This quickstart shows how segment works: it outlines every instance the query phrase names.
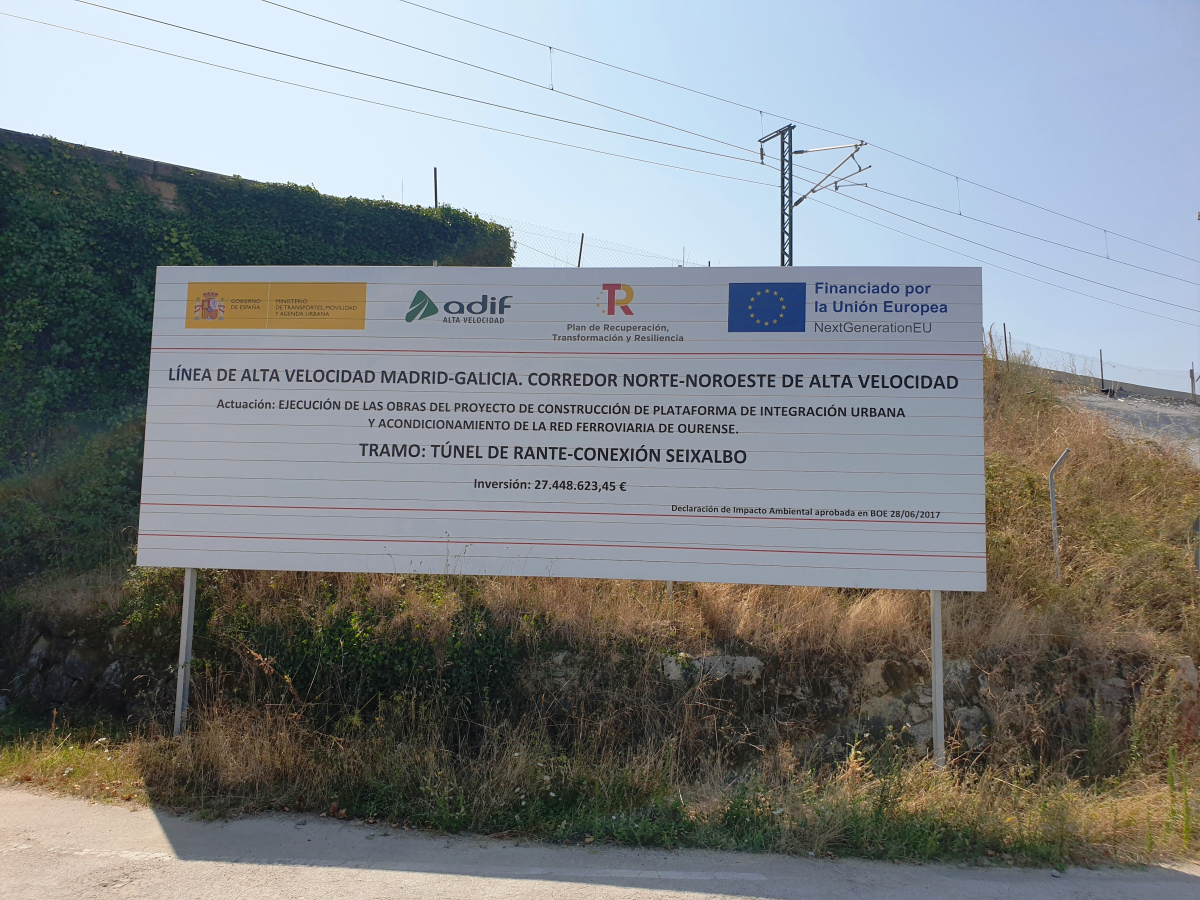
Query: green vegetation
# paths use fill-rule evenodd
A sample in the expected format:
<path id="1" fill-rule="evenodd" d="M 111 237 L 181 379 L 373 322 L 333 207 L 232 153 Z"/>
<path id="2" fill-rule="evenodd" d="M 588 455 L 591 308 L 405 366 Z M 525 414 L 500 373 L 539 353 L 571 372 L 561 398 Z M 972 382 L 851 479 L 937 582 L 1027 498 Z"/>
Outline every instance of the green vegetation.
<path id="1" fill-rule="evenodd" d="M 129 550 L 135 541 L 141 482 L 144 418 L 139 410 L 116 416 L 112 426 L 88 438 L 79 438 L 61 449 L 50 462 L 0 482 L 0 588 L 11 586 L 29 577 L 56 570 L 84 571 L 112 560 L 129 560 Z"/>
<path id="2" fill-rule="evenodd" d="M 190 729 L 180 740 L 168 736 L 182 572 L 131 567 L 127 554 L 137 511 L 149 307 L 154 265 L 175 262 L 510 262 L 508 233 L 463 213 L 321 197 L 316 191 L 98 161 L 60 144 L 3 149 L 0 248 L 0 420 L 5 477 L 0 487 L 0 669 L 11 676 L 28 661 L 35 635 L 51 634 L 59 649 L 90 640 L 74 664 L 104 673 L 109 649 L 139 663 L 138 687 L 118 721 L 79 707 L 46 711 L 19 700 L 0 713 L 0 778 L 96 798 L 157 802 L 218 815 L 281 808 L 427 827 L 652 846 L 689 846 L 918 860 L 962 858 L 1017 864 L 1176 859 L 1194 856 L 1199 699 L 1191 661 L 1200 658 L 1200 597 L 1189 544 L 1200 474 L 1181 453 L 1122 437 L 1021 362 L 1001 368 L 991 352 L 984 364 L 989 587 L 985 594 L 946 594 L 946 656 L 958 665 L 957 701 L 983 724 L 973 735 L 951 725 L 951 767 L 935 770 L 910 727 L 857 719 L 870 665 L 924 685 L 929 628 L 927 598 L 915 592 L 682 584 L 669 599 L 655 583 L 230 571 L 200 573 Z M 664 661 L 696 674 L 696 660 L 716 655 L 758 657 L 763 669 L 752 678 L 670 679 Z M 1067 445 L 1074 451 L 1058 482 L 1064 578 L 1053 575 L 1045 471 Z M 408 314 L 430 314 L 419 295 Z"/>
<path id="3" fill-rule="evenodd" d="M 200 173 L 10 133 L 7 143 L 0 135 L 0 476 L 34 468 L 62 445 L 106 426 L 112 417 L 141 402 L 146 386 L 155 271 L 159 265 L 415 265 L 511 265 L 513 250 L 507 229 L 456 209 L 407 207 L 388 202 L 324 196 L 313 188 L 290 184 L 264 184 Z"/>
<path id="4" fill-rule="evenodd" d="M 141 462 L 142 409 L 147 381 L 154 281 L 159 265 L 417 265 L 511 265 L 513 250 L 508 230 L 458 209 L 409 207 L 387 202 L 323 196 L 311 187 L 246 182 L 10 133 L 10 142 L 0 135 L 0 591 L 39 571 L 79 572 L 108 561 L 127 558 L 136 528 Z"/>

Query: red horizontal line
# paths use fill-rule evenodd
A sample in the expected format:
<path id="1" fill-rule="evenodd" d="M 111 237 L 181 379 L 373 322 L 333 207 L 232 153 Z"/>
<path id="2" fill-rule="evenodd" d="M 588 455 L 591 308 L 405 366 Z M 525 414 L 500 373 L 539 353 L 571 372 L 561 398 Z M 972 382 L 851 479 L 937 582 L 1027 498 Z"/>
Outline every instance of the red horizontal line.
<path id="1" fill-rule="evenodd" d="M 608 357 L 625 356 L 634 358 L 652 356 L 675 356 L 696 357 L 719 356 L 744 356 L 753 357 L 770 356 L 803 357 L 878 356 L 889 357 L 955 357 L 982 358 L 982 353 L 943 353 L 893 352 L 838 352 L 834 351 L 790 352 L 753 351 L 727 352 L 684 352 L 650 351 L 640 352 L 561 351 L 545 350 L 530 351 L 444 350 L 370 349 L 297 347 L 245 348 L 221 347 L 175 347 L 159 346 L 151 350 L 225 352 L 301 352 L 324 353 L 405 353 L 421 355 L 443 354 L 476 356 L 487 355 L 519 356 L 524 355 L 547 356 L 593 356 Z"/>
<path id="2" fill-rule="evenodd" d="M 261 535 L 228 535 L 139 532 L 139 541 L 141 536 L 215 539 L 344 542 L 458 544 L 465 546 L 479 545 L 567 547 L 585 547 L 606 549 L 679 550 L 704 552 L 717 550 L 738 553 L 772 553 L 828 555 L 900 557 L 921 559 L 934 558 L 985 559 L 983 554 L 925 554 L 866 551 L 802 550 L 796 549 L 710 547 L 695 547 L 676 545 L 629 544 L 566 542 L 512 541 L 382 538 L 350 538 Z"/>
<path id="3" fill-rule="evenodd" d="M 763 521 L 842 522 L 905 523 L 914 524 L 984 525 L 984 522 L 952 522 L 947 520 L 879 519 L 858 519 L 807 518 L 796 516 L 770 516 L 751 519 L 738 515 L 727 515 L 675 513 L 655 513 L 564 511 L 542 510 L 423 508 L 361 507 L 329 506 L 302 506 L 255 504 L 175 503 L 144 501 L 142 506 L 260 509 L 405 512 L 430 513 L 481 513 L 558 515 L 644 517 L 731 519 L 746 521 Z"/>

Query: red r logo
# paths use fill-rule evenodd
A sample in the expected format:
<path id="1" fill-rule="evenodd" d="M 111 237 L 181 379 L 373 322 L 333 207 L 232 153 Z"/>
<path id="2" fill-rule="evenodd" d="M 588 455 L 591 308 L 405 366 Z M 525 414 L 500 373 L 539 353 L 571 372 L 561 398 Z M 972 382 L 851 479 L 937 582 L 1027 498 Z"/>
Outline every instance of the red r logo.
<path id="1" fill-rule="evenodd" d="M 608 296 L 608 304 L 607 315 L 614 316 L 618 305 L 626 315 L 634 315 L 630 305 L 634 297 L 634 292 L 631 286 L 624 284 L 605 284 L 601 286 Z M 620 298 L 616 296 L 618 292 L 623 292 L 624 296 Z"/>

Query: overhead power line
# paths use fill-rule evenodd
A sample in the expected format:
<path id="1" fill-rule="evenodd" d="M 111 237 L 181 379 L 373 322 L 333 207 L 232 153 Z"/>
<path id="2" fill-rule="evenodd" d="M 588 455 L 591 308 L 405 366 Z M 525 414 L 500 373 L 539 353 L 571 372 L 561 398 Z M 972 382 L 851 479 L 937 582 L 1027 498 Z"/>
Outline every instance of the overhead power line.
<path id="1" fill-rule="evenodd" d="M 936 227 L 885 208 L 868 202 L 845 192 L 847 199 L 948 236 L 1029 264 L 1092 284 L 1158 303 L 1194 312 L 1200 312 L 1196 308 L 1160 299 L 1082 276 L 1017 255 Z"/>
<path id="2" fill-rule="evenodd" d="M 376 80 L 507 111 L 613 135 L 703 154 L 758 165 L 755 160 L 618 131 L 467 96 L 399 80 L 384 76 L 305 57 L 223 36 L 85 0 L 74 0 L 81 4 L 243 47 L 301 62 Z"/>
<path id="3" fill-rule="evenodd" d="M 536 254 L 544 260 L 552 260 L 555 265 L 574 268 L 586 262 L 591 268 L 662 267 L 702 267 L 706 264 L 684 256 L 674 257 L 589 235 L 584 246 L 581 232 L 570 232 L 506 217 L 480 213 L 483 217 L 507 227 L 513 236 L 513 241 L 521 250 Z M 513 265 L 529 265 L 529 256 L 524 259 L 518 256 Z"/>
<path id="4" fill-rule="evenodd" d="M 92 38 L 144 51 L 274 83 L 375 106 L 548 144 L 686 172 L 775 188 L 775 184 L 691 168 L 536 136 L 409 108 L 262 74 L 69 27 L 0 11 L 0 16 Z M 827 203 L 821 204 L 869 223 L 956 254 L 1064 291 L 1126 309 L 1184 324 L 1190 323 L 1062 286 L 919 237 Z M 985 249 L 1005 253 L 987 245 L 971 242 Z M 1110 285 L 1094 282 L 1101 286 L 1121 290 Z M 960 236 L 943 231 L 954 239 Z M 920 225 L 926 225 L 918 220 L 908 220 Z M 880 207 L 873 207 L 885 212 L 891 212 Z M 850 197 L 858 202 L 866 202 Z"/>
<path id="5" fill-rule="evenodd" d="M 749 111 L 765 114 L 852 141 L 859 141 L 864 139 L 803 121 L 795 117 L 773 112 L 684 85 L 558 47 L 553 47 L 545 42 L 507 31 L 409 0 L 396 0 L 398 2 L 536 46 L 542 47 L 598 65 Z M 959 175 L 873 142 L 876 149 L 979 188 L 1051 214 L 1191 262 L 1200 263 L 1200 258 L 1191 257 L 1063 213 Z"/>
<path id="6" fill-rule="evenodd" d="M 773 186 L 769 183 L 652 160 L 495 127 L 370 99 L 221 64 L 69 27 L 0 11 L 1 16 L 93 38 L 209 67 L 318 93 L 421 116 L 548 144 L 670 169 L 751 184 Z"/>
<path id="7" fill-rule="evenodd" d="M 643 121 L 746 152 L 753 155 L 755 150 L 708 135 L 645 116 L 589 98 L 560 90 L 507 73 L 401 41 L 387 36 L 353 26 L 269 0 L 260 0 L 268 5 L 370 37 L 503 78 L 595 106 Z"/>
<path id="8" fill-rule="evenodd" d="M 957 179 L 989 192 L 1068 220 L 1123 239 L 1191 262 L 1200 263 L 1200 258 L 1191 257 L 1171 250 L 1124 234 L 1049 208 L 989 186 L 921 161 L 875 143 L 876 148 L 897 157 L 931 170 Z"/>
<path id="9" fill-rule="evenodd" d="M 352 26 L 279 3 L 274 0 L 261 0 L 263 3 L 354 32 L 456 63 L 530 86 L 555 93 L 625 115 L 673 129 L 691 135 L 739 149 L 744 149 L 735 144 L 707 135 L 672 125 L 577 95 L 562 91 L 497 70 L 435 52 L 409 43 L 402 42 L 374 32 Z M 976 222 L 1028 238 L 1036 240 L 1129 267 L 1193 285 L 1200 285 L 1200 283 L 1164 272 L 1100 254 L 1047 238 L 1025 232 L 959 212 L 958 215 Z M 867 189 L 892 196 L 902 200 L 955 215 L 953 211 L 909 197 L 864 185 Z M 478 23 L 471 23 L 490 30 L 531 43 L 537 43 L 525 38 Z M 589 61 L 605 65 L 609 65 L 583 56 Z M 816 172 L 816 170 L 797 165 L 796 167 Z M 429 9 L 415 3 L 410 3 L 423 9 Z M 460 18 L 449 14 L 443 14 L 456 19 Z M 777 170 L 773 163 L 770 168 Z M 87 0 L 77 0 L 77 2 L 87 2 Z M 466 23 L 470 20 L 460 19 Z"/>
<path id="10" fill-rule="evenodd" d="M 869 207 L 947 236 L 1028 264 L 1099 286 L 1165 305 L 1175 307 L 1193 313 L 1200 312 L 1197 308 L 1164 300 L 1158 298 L 1121 288 L 1114 285 L 1088 278 L 1011 253 L 981 242 L 976 241 L 955 233 L 941 229 L 922 221 L 908 217 L 883 207 L 872 204 L 848 192 L 838 192 L 839 196 L 843 196 L 852 201 Z M 879 192 L 925 206 L 929 205 L 905 196 L 884 191 Z M 1005 269 L 1007 271 L 1013 272 L 1043 283 L 1058 287 L 1063 287 L 1050 282 L 1046 282 L 1015 270 Z M 887 228 L 885 225 L 867 217 L 859 216 L 862 220 Z M 818 170 L 808 167 L 795 166 L 818 174 L 823 174 Z M 801 177 L 800 180 L 815 186 L 817 182 Z M 900 231 L 896 229 L 890 229 L 899 233 L 914 237 L 907 232 Z M 825 205 L 843 212 L 848 212 L 827 203 Z M 1083 292 L 1073 291 L 1084 296 L 1094 296 Z M 927 241 L 934 246 L 942 247 L 942 245 Z M 975 220 L 988 224 L 982 220 Z M 1072 290 L 1064 287 L 1063 290 Z M 1001 266 L 995 266 L 999 268 L 1006 268 Z M 994 262 L 989 265 L 996 265 Z M 857 185 L 865 187 L 867 185 Z M 961 251 L 951 251 L 956 253 Z M 1125 307 L 1131 309 L 1135 307 Z M 915 239 L 922 240 L 920 237 Z M 960 254 L 966 256 L 968 254 Z M 968 256 L 968 258 L 976 258 Z M 951 211 L 941 210 L 947 212 Z"/>
<path id="11" fill-rule="evenodd" d="M 75 0 L 75 2 L 210 38 L 308 63 L 416 89 L 490 106 L 504 110 L 524 114 L 629 138 L 745 162 L 755 162 L 751 160 L 631 134 L 533 112 L 402 81 L 371 73 L 323 62 L 223 36 L 85 0 Z M 357 33 L 433 56 L 527 85 L 556 93 L 561 95 L 697 137 L 726 145 L 735 149 L 743 149 L 736 145 L 711 136 L 672 125 L 573 94 L 560 91 L 509 74 L 432 51 L 378 34 L 269 0 L 260 0 L 268 5 Z M 1103 257 L 1096 253 L 971 216 L 962 217 L 1002 230 L 1102 259 L 1190 284 L 1200 285 L 1200 283 L 1163 272 L 1109 257 Z M 952 214 L 955 212 L 913 198 L 863 185 L 868 189 L 912 203 Z M 1043 265 L 1011 254 L 1006 254 L 1035 265 Z M 1114 288 L 1147 299 L 1146 295 Z M 1045 267 L 1072 277 L 1078 277 L 1051 267 Z M 1089 279 L 1081 279 L 1092 283 L 1103 284 Z M 814 171 L 802 166 L 796 167 Z M 934 228 L 918 221 L 926 227 Z M 776 169 L 773 164 L 769 168 Z"/>
<path id="12" fill-rule="evenodd" d="M 1025 232 L 983 219 L 965 214 L 899 194 L 867 185 L 861 185 L 866 189 L 951 215 L 956 216 L 994 228 L 1090 256 L 1142 271 L 1185 283 L 1200 286 L 1199 282 L 1097 253 L 1044 237 Z"/>
<path id="13" fill-rule="evenodd" d="M 1200 328 L 1200 324 L 1182 320 L 1118 302 L 1060 285 L 998 264 L 893 227 L 826 202 L 814 199 L 812 202 L 896 233 L 986 265 L 1065 291 L 1128 310 L 1196 328 Z"/>
<path id="14" fill-rule="evenodd" d="M 1156 269 L 1141 266 L 1122 260 L 1103 255 L 1048 238 L 1015 229 L 984 219 L 968 215 L 907 196 L 865 184 L 860 184 L 855 186 L 964 219 L 1062 248 L 1071 250 L 1103 260 L 1192 285 L 1200 285 L 1200 283 Z M 820 175 L 826 174 L 821 170 L 794 163 L 794 168 Z M 774 170 L 779 171 L 775 165 L 767 165 Z"/>

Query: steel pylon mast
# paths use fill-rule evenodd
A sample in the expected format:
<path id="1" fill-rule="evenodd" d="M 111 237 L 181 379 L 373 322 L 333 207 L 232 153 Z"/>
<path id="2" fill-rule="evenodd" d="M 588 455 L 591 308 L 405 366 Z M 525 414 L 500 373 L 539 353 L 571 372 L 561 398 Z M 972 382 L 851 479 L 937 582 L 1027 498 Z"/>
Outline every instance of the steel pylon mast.
<path id="1" fill-rule="evenodd" d="M 848 180 L 867 170 L 870 166 L 863 167 L 856 159 L 857 152 L 865 146 L 865 142 L 795 151 L 792 150 L 792 135 L 795 125 L 789 124 L 759 139 L 760 147 L 760 162 L 765 162 L 764 143 L 777 137 L 780 139 L 781 159 L 780 171 L 781 177 L 780 266 L 793 266 L 793 209 L 817 192 L 831 188 L 837 191 L 842 186 L 859 186 Z M 793 202 L 793 156 L 816 152 L 845 149 L 852 150 L 833 170 L 816 182 L 800 199 Z M 846 175 L 837 176 L 838 171 L 848 162 L 853 162 L 857 170 Z"/>
<path id="2" fill-rule="evenodd" d="M 781 174 L 780 241 L 781 266 L 792 266 L 793 227 L 792 146 L 792 135 L 795 125 L 789 124 L 760 139 L 760 162 L 764 156 L 763 143 L 778 137 L 780 141 L 781 163 L 780 170 Z"/>

